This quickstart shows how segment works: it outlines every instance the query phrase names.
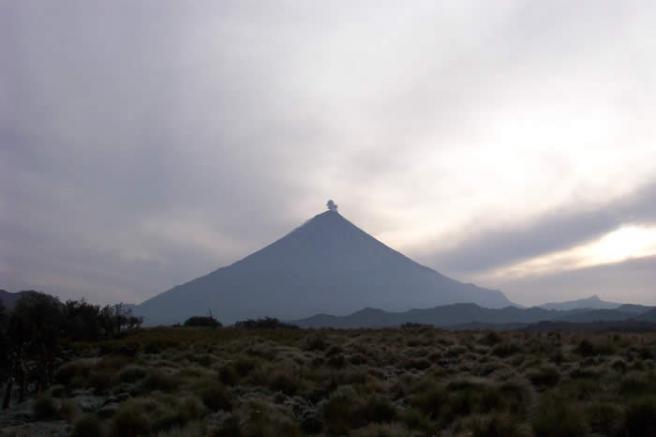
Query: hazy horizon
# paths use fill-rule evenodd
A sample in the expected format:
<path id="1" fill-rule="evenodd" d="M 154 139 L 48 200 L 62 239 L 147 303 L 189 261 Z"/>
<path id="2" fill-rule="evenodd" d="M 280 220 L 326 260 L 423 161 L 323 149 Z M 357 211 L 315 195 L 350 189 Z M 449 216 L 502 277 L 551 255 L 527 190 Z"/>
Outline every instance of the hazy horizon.
<path id="1" fill-rule="evenodd" d="M 647 1 L 461 2 L 224 2 L 26 1 L 0 3 L 0 238 L 0 289 L 38 289 L 66 298 L 85 298 L 95 303 L 138 302 L 239 259 L 277 239 L 325 209 L 326 200 L 333 198 L 346 218 L 387 245 L 425 265 L 461 281 L 501 290 L 514 302 L 527 305 L 583 298 L 595 294 L 608 301 L 656 304 L 656 129 L 652 120 L 656 104 L 656 4 Z"/>

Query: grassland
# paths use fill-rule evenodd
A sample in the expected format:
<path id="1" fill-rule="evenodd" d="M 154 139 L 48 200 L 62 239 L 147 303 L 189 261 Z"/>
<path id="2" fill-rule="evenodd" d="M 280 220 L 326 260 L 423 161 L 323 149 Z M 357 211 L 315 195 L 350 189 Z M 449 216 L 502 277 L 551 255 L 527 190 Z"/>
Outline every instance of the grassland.
<path id="1" fill-rule="evenodd" d="M 68 343 L 68 360 L 56 371 L 55 384 L 41 396 L 2 414 L 0 435 L 46 434 L 84 436 L 276 436 L 324 435 L 381 436 L 577 436 L 594 435 L 656 437 L 656 333 L 608 333 L 598 334 L 503 332 L 450 332 L 424 327 L 378 330 L 311 330 L 289 329 L 253 330 L 230 328 L 167 328 L 143 329 L 122 339 L 98 343 Z"/>

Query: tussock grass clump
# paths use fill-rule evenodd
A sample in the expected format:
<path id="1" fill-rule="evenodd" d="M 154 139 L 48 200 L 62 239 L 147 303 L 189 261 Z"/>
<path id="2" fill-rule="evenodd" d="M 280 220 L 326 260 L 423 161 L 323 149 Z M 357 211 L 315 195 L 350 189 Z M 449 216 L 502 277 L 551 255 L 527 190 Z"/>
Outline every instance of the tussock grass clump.
<path id="1" fill-rule="evenodd" d="M 625 428 L 627 436 L 631 437 L 646 436 L 656 436 L 656 396 L 652 395 L 632 402 L 627 408 Z"/>
<path id="2" fill-rule="evenodd" d="M 596 434 L 609 436 L 611 437 L 616 436 L 618 437 L 622 435 L 625 421 L 625 410 L 619 405 L 605 401 L 597 401 L 588 405 L 585 409 L 585 413 L 590 427 L 590 431 Z"/>
<path id="3" fill-rule="evenodd" d="M 474 437 L 531 437 L 530 429 L 527 425 L 522 423 L 517 417 L 502 413 L 493 415 L 475 416 L 470 420 L 465 423 L 464 427 L 468 430 L 468 434 Z"/>
<path id="4" fill-rule="evenodd" d="M 506 358 L 521 353 L 522 349 L 520 345 L 514 342 L 503 342 L 498 344 L 497 344 L 492 348 L 491 353 L 495 356 L 502 358 Z"/>
<path id="5" fill-rule="evenodd" d="M 179 386 L 180 382 L 175 376 L 163 370 L 157 369 L 153 369 L 143 381 L 143 388 L 149 391 L 160 391 L 169 392 L 175 390 Z"/>
<path id="6" fill-rule="evenodd" d="M 146 377 L 148 374 L 147 370 L 144 367 L 136 365 L 128 365 L 120 372 L 119 377 L 119 381 L 127 383 L 134 383 L 139 381 Z"/>
<path id="7" fill-rule="evenodd" d="M 42 395 L 35 400 L 32 406 L 33 415 L 36 420 L 44 420 L 55 419 L 59 418 L 59 407 L 57 402 L 53 398 L 48 395 Z"/>
<path id="8" fill-rule="evenodd" d="M 247 436 L 276 437 L 280 436 L 299 437 L 302 435 L 298 424 L 289 413 L 265 401 L 252 401 L 246 405 L 242 413 L 244 417 L 239 426 L 240 435 Z"/>
<path id="9" fill-rule="evenodd" d="M 535 386 L 539 388 L 552 387 L 558 384 L 561 377 L 560 372 L 556 366 L 552 365 L 544 365 L 537 368 L 532 369 L 527 372 L 527 377 Z"/>
<path id="10" fill-rule="evenodd" d="M 585 417 L 580 408 L 577 404 L 557 396 L 549 394 L 542 396 L 532 420 L 532 427 L 536 437 L 581 437 L 586 436 L 589 430 Z"/>
<path id="11" fill-rule="evenodd" d="M 55 380 L 59 383 L 65 386 L 81 386 L 85 385 L 90 374 L 95 365 L 94 360 L 86 359 L 82 359 L 63 364 L 55 373 Z"/>
<path id="12" fill-rule="evenodd" d="M 135 437 L 149 434 L 151 430 L 151 424 L 144 408 L 139 404 L 132 402 L 125 402 L 120 408 L 114 416 L 111 423 L 110 435 L 113 437 Z"/>
<path id="13" fill-rule="evenodd" d="M 210 381 L 205 383 L 199 391 L 200 397 L 206 407 L 213 411 L 224 410 L 230 410 L 232 407 L 232 401 L 228 390 L 220 383 L 214 381 Z"/>
<path id="14" fill-rule="evenodd" d="M 96 416 L 92 414 L 85 414 L 76 421 L 73 428 L 72 432 L 71 437 L 89 437 L 93 436 L 102 437 L 106 435 L 106 431 L 100 419 Z"/>

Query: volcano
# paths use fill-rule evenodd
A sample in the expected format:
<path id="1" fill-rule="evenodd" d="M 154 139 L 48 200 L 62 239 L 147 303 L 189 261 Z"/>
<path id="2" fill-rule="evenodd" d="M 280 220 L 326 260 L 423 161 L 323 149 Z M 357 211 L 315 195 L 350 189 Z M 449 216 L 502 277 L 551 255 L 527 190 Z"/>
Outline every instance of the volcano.
<path id="1" fill-rule="evenodd" d="M 147 325 L 169 324 L 183 321 L 190 316 L 212 314 L 225 324 L 243 319 L 269 316 L 285 320 L 299 319 L 321 313 L 344 315 L 368 307 L 373 307 L 388 311 L 403 311 L 415 308 L 426 308 L 455 303 L 474 303 L 484 307 L 497 308 L 512 305 L 502 292 L 456 281 L 416 262 L 387 246 L 354 225 L 340 214 L 332 201 L 328 203 L 329 210 L 314 217 L 282 238 L 239 261 L 162 293 L 135 307 L 135 313 L 143 316 Z"/>

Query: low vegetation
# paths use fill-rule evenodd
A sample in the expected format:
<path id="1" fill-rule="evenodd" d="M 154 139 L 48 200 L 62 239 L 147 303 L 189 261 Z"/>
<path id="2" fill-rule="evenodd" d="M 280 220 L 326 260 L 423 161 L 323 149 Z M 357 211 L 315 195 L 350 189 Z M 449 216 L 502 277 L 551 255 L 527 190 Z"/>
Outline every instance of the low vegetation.
<path id="1" fill-rule="evenodd" d="M 420 325 L 378 330 L 301 330 L 269 322 L 222 328 L 186 327 L 139 329 L 128 335 L 92 341 L 81 339 L 65 343 L 67 360 L 57 365 L 51 385 L 30 397 L 29 423 L 11 422 L 11 412 L 25 404 L 13 404 L 0 420 L 1 435 L 18 435 L 29 427 L 55 425 L 66 435 L 124 436 L 294 436 L 311 435 L 342 436 L 578 436 L 599 435 L 631 437 L 656 435 L 656 333 L 608 333 L 448 332 Z"/>

